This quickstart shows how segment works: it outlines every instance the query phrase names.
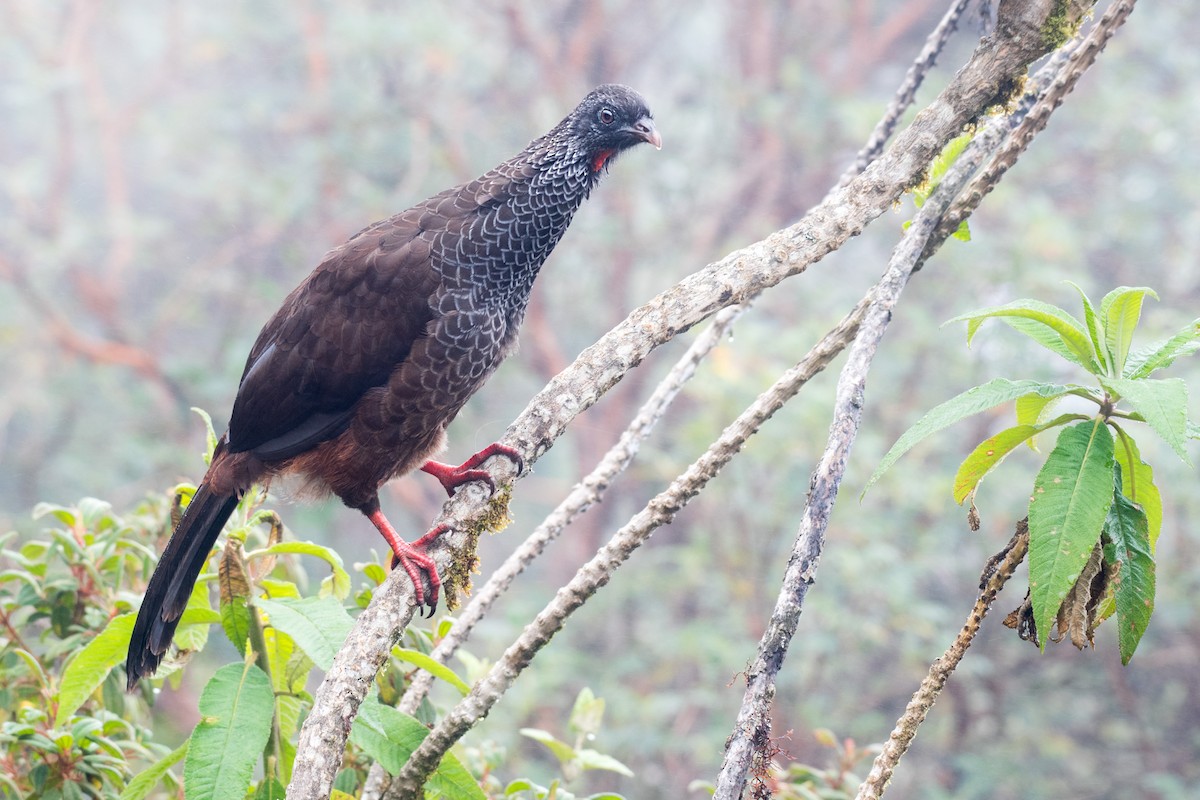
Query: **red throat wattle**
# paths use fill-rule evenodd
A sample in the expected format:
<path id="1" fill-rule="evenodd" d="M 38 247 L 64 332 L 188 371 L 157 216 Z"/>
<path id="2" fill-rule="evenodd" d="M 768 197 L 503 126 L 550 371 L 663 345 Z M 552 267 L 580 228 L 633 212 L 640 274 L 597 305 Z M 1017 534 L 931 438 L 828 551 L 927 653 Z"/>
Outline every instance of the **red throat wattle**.
<path id="1" fill-rule="evenodd" d="M 592 168 L 593 172 L 598 172 L 602 169 L 609 158 L 613 155 L 615 151 L 611 149 L 605 149 L 596 154 L 593 158 L 592 163 Z"/>

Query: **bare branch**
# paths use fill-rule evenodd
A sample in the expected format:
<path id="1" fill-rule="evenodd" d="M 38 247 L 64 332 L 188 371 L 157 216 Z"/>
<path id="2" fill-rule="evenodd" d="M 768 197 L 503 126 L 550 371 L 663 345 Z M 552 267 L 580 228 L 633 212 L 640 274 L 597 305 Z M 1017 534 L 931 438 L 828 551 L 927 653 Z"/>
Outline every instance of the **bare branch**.
<path id="1" fill-rule="evenodd" d="M 1034 137 L 1044 129 L 1050 116 L 1074 88 L 1080 76 L 1090 68 L 1107 43 L 1132 12 L 1136 0 L 1118 0 L 1111 5 L 1083 39 L 1075 38 L 1038 71 L 1032 81 L 1038 93 L 1036 102 L 1023 117 L 1019 125 L 1007 139 L 991 162 L 974 180 L 947 214 L 931 243 L 943 241 L 968 217 L 1028 146 Z M 926 258 L 934 251 L 927 249 Z"/>
<path id="2" fill-rule="evenodd" d="M 841 351 L 854 335 L 867 304 L 864 300 L 791 369 L 747 408 L 696 461 L 614 535 L 535 618 L 466 698 L 443 718 L 414 753 L 385 796 L 390 800 L 418 798 L 424 781 L 450 747 L 479 720 L 483 718 L 540 649 L 562 627 L 568 616 L 609 580 L 613 572 L 660 526 L 668 523 L 739 452 L 747 439 Z"/>
<path id="3" fill-rule="evenodd" d="M 1027 553 L 1029 543 L 1027 521 L 1023 519 L 1018 524 L 1012 540 L 993 560 L 995 567 L 982 583 L 981 592 L 957 637 L 943 655 L 932 663 L 925 678 L 909 703 L 879 755 L 875 759 L 871 771 L 859 790 L 855 800 L 877 800 L 882 796 L 898 762 L 907 750 L 941 690 L 975 638 L 985 617 L 999 592 L 1011 577 Z"/>
<path id="4" fill-rule="evenodd" d="M 504 442 L 517 448 L 530 464 L 545 451 L 579 413 L 592 405 L 655 348 L 724 307 L 745 302 L 767 288 L 801 272 L 858 233 L 889 208 L 904 190 L 920 181 L 925 169 L 947 141 L 996 103 L 1003 102 L 1029 63 L 1050 49 L 1040 29 L 1051 9 L 1060 5 L 1054 0 L 1002 4 L 996 34 L 985 38 L 953 80 L 876 161 L 846 187 L 836 190 L 795 224 L 698 271 L 637 310 L 590 348 L 540 392 L 507 431 Z M 411 616 L 412 588 L 408 579 L 391 577 L 375 593 L 371 605 L 359 616 L 351 638 L 315 695 L 313 708 L 301 732 L 289 795 L 292 800 L 328 798 L 353 716 L 371 684 L 370 679 L 386 659 L 391 646 Z M 481 519 L 488 509 L 482 490 L 467 487 L 448 502 L 441 518 L 456 531 L 430 550 L 440 569 L 448 568 L 453 550 L 461 547 L 466 535 L 458 532 Z M 500 481 L 514 477 L 506 460 L 497 460 L 495 472 Z M 1071 13 L 1081 13 L 1087 5 L 1081 0 L 1070 0 Z"/>
<path id="5" fill-rule="evenodd" d="M 697 366 L 723 339 L 747 307 L 738 305 L 722 310 L 662 380 L 614 446 L 604 456 L 592 472 L 573 488 L 567 496 L 489 578 L 482 588 L 473 592 L 470 600 L 458 615 L 453 627 L 431 652 L 430 657 L 444 665 L 467 639 L 475 626 L 524 569 L 577 517 L 601 499 L 613 480 L 626 469 L 667 409 L 694 374 Z M 398 705 L 399 710 L 413 715 L 432 685 L 433 675 L 419 670 Z M 376 763 L 370 771 L 362 800 L 372 800 L 381 796 L 390 780 L 380 764 Z"/>
<path id="6" fill-rule="evenodd" d="M 829 519 L 860 424 L 867 377 L 873 359 L 903 289 L 950 204 L 994 149 L 1003 132 L 998 126 L 982 132 L 960 156 L 919 212 L 893 252 L 888 269 L 872 292 L 871 303 L 839 377 L 832 422 L 824 453 L 813 474 L 801 524 L 772 615 L 761 639 L 757 657 L 746 673 L 747 687 L 717 781 L 714 800 L 736 800 L 741 797 L 752 769 L 755 781 L 765 774 L 769 760 L 761 748 L 770 739 L 770 704 L 775 692 L 775 681 L 797 627 L 808 587 L 813 583 L 823 549 Z"/>
<path id="7" fill-rule="evenodd" d="M 914 102 L 916 93 L 928 72 L 933 68 L 939 55 L 957 28 L 958 23 L 970 0 L 955 0 L 929 37 L 913 64 L 909 67 L 904 80 L 887 108 L 884 116 L 877 124 L 864 146 L 855 157 L 854 161 L 838 181 L 837 186 L 845 186 L 864 170 L 882 152 L 884 144 L 892 134 L 905 110 Z"/>

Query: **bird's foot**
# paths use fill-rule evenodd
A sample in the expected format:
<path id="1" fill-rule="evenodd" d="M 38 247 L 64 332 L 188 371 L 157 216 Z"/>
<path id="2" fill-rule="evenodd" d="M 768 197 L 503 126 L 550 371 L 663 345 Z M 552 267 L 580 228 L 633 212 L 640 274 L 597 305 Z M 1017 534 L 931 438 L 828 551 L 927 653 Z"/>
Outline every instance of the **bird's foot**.
<path id="1" fill-rule="evenodd" d="M 477 468 L 490 457 L 499 455 L 511 459 L 518 474 L 524 469 L 523 457 L 515 449 L 497 442 L 490 445 L 476 453 L 458 466 L 451 465 L 431 460 L 427 461 L 420 469 L 438 479 L 448 494 L 452 496 L 457 487 L 467 482 L 478 481 L 486 483 L 493 494 L 496 490 L 495 480 L 488 471 Z"/>
<path id="2" fill-rule="evenodd" d="M 438 603 L 441 581 L 435 562 L 425 551 L 426 547 L 450 528 L 444 524 L 436 526 L 420 538 L 411 543 L 406 542 L 399 536 L 379 509 L 367 516 L 392 548 L 391 566 L 393 570 L 398 566 L 402 567 L 413 582 L 415 599 L 419 614 L 424 616 L 423 611 L 427 608 L 429 617 L 433 616 Z M 429 586 L 428 598 L 426 595 L 425 585 L 427 579 Z"/>

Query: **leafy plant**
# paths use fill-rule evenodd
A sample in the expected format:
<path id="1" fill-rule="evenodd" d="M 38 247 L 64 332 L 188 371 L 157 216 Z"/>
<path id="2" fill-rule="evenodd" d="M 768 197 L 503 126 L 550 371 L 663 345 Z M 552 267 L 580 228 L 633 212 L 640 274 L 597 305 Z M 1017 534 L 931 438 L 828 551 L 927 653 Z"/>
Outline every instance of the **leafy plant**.
<path id="1" fill-rule="evenodd" d="M 583 745 L 596 737 L 601 726 L 605 706 L 604 699 L 595 697 L 591 689 L 584 687 L 576 698 L 568 723 L 568 729 L 574 736 L 573 744 L 563 741 L 543 729 L 523 728 L 519 733 L 546 746 L 559 762 L 563 780 L 555 779 L 548 787 L 538 785 L 527 779 L 514 780 L 505 788 L 503 796 L 515 800 L 571 800 L 576 796 L 563 787 L 577 781 L 586 770 L 605 770 L 632 777 L 632 771 L 616 759 Z M 613 793 L 600 793 L 588 796 L 587 800 L 623 800 L 623 796 Z"/>
<path id="2" fill-rule="evenodd" d="M 352 624 L 351 612 L 366 605 L 387 573 L 376 563 L 361 564 L 360 589 L 336 552 L 315 543 L 285 539 L 284 523 L 275 512 L 259 507 L 264 495 L 251 491 L 241 502 L 190 597 L 172 647 L 157 675 L 132 696 L 125 693 L 123 667 L 139 595 L 155 561 L 154 541 L 168 535 L 195 489 L 187 484 L 173 488 L 174 504 L 149 499 L 123 518 L 102 501 L 86 498 L 75 507 L 39 504 L 33 516 L 49 523 L 41 537 L 16 545 L 12 532 L 1 539 L 4 568 L 0 573 L 0 796 L 43 800 L 126 799 L 183 795 L 192 800 L 235 797 L 282 798 L 291 774 L 300 724 L 313 700 L 306 689 L 313 669 L 328 670 Z M 416 669 L 425 669 L 463 696 L 470 690 L 467 680 L 428 656 L 437 640 L 448 633 L 454 621 L 444 617 L 430 631 L 411 626 L 376 681 L 377 693 L 364 703 L 352 729 L 345 767 L 335 782 L 335 796 L 351 797 L 361 789 L 372 762 L 396 773 L 424 738 L 440 710 L 427 699 L 416 718 L 394 709 Z M 572 798 L 557 780 L 548 789 L 522 779 L 503 784 L 494 773 L 503 766 L 503 751 L 486 744 L 449 753 L 426 784 L 426 796 L 455 800 L 483 800 L 488 797 Z M 234 645 L 240 658 L 215 669 L 201 691 L 197 706 L 201 718 L 182 745 L 172 748 L 161 743 L 162 733 L 130 721 L 142 719 L 164 683 L 179 685 L 181 675 L 207 646 L 214 628 Z M 576 743 L 568 746 L 544 731 L 527 732 L 562 757 L 565 780 L 574 780 L 583 770 L 604 769 L 630 774 L 620 762 L 582 745 L 598 732 L 605 704 L 585 689 L 569 719 Z M 326 574 L 319 582 L 310 580 L 300 559 L 314 560 Z M 460 650 L 467 665 L 479 660 Z M 301 590 L 315 584 L 313 595 Z"/>
<path id="3" fill-rule="evenodd" d="M 1044 648 L 1040 633 L 1056 628 L 1055 642 L 1068 636 L 1078 648 L 1091 643 L 1096 625 L 1116 613 L 1121 661 L 1128 663 L 1149 623 L 1155 596 L 1154 550 L 1162 524 L 1162 503 L 1151 466 L 1144 462 L 1130 423 L 1145 423 L 1188 464 L 1187 440 L 1200 438 L 1200 429 L 1188 419 L 1186 384 L 1181 380 L 1150 377 L 1179 358 L 1200 349 L 1200 318 L 1167 339 L 1136 350 L 1131 346 L 1145 298 L 1158 296 L 1149 288 L 1121 287 L 1108 293 L 1097 308 L 1078 286 L 1084 314 L 1083 323 L 1059 307 L 1028 299 L 957 316 L 949 322 L 966 322 L 968 346 L 985 320 L 997 318 L 1093 376 L 1095 386 L 997 378 L 954 397 L 927 413 L 893 445 L 868 482 L 867 489 L 912 446 L 960 419 L 1015 400 L 1016 424 L 980 442 L 961 464 L 954 479 L 953 494 L 959 504 L 970 501 L 974 521 L 974 497 L 983 478 L 1023 442 L 1035 450 L 1038 434 L 1060 428 L 1055 444 L 1034 480 L 1028 511 L 1030 590 L 1026 605 L 1009 623 Z M 1097 407 L 1092 413 L 1060 408 L 1067 398 L 1079 398 Z"/>

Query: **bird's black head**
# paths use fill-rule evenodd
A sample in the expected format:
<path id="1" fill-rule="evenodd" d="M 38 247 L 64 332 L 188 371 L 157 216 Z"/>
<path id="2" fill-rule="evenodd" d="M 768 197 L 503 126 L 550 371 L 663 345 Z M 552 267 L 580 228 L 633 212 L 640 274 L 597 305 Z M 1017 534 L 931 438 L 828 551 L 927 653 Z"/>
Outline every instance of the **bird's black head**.
<path id="1" fill-rule="evenodd" d="M 599 172 L 612 157 L 624 150 L 644 142 L 652 144 L 661 150 L 662 141 L 646 103 L 639 93 L 629 87 L 617 84 L 604 84 L 591 91 L 565 121 L 575 144 L 590 162 L 593 172 Z"/>

